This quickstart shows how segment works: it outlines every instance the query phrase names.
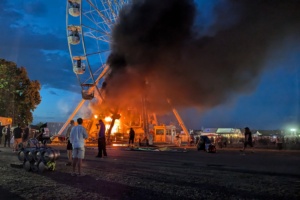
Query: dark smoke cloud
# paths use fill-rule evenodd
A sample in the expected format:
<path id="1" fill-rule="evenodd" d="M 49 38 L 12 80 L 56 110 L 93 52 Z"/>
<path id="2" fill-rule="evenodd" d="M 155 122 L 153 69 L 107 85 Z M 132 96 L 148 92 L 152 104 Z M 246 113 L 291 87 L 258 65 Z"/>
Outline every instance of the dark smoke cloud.
<path id="1" fill-rule="evenodd" d="M 224 3 L 215 5 L 215 22 L 208 28 L 209 34 L 201 33 L 201 24 L 196 25 L 196 17 L 202 14 L 197 12 L 194 0 L 137 0 L 123 9 L 120 13 L 119 22 L 115 25 L 112 35 L 112 53 L 108 60 L 112 70 L 110 75 L 107 79 L 107 101 L 123 105 L 141 100 L 141 94 L 145 94 L 155 112 L 162 111 L 166 108 L 166 99 L 170 98 L 175 107 L 196 107 L 202 109 L 209 108 L 223 103 L 230 100 L 233 94 L 251 92 L 254 88 L 262 70 L 267 56 L 272 50 L 279 47 L 287 36 L 300 36 L 300 0 L 228 0 L 225 8 Z"/>

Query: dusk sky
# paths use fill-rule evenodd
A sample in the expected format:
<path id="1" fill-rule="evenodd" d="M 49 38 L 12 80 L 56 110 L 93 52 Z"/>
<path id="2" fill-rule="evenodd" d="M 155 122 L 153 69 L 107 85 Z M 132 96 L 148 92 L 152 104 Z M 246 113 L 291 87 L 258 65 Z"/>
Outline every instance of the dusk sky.
<path id="1" fill-rule="evenodd" d="M 66 1 L 58 0 L 47 1 L 33 0 L 22 1 L 16 0 L 1 0 L 0 5 L 2 9 L 0 16 L 1 23 L 0 58 L 15 62 L 19 67 L 25 66 L 31 80 L 38 80 L 42 86 L 41 95 L 42 101 L 34 112 L 34 123 L 43 122 L 65 122 L 76 106 L 81 100 L 81 89 L 72 68 L 72 64 L 69 53 L 66 30 Z M 247 126 L 254 129 L 281 129 L 300 128 L 300 46 L 299 27 L 295 33 L 297 37 L 292 34 L 282 36 L 280 42 L 272 44 L 261 60 L 263 66 L 255 78 L 251 88 L 246 91 L 240 91 L 230 94 L 230 98 L 226 99 L 217 105 L 204 110 L 192 107 L 178 110 L 188 129 L 199 129 L 203 127 L 242 128 Z M 197 7 L 198 16 L 196 23 L 202 24 L 203 34 L 218 34 L 209 32 L 209 28 L 220 24 L 214 12 L 217 4 L 227 5 L 228 1 L 224 0 L 195 0 Z M 231 11 L 228 5 L 228 11 L 233 17 L 238 19 L 237 14 Z M 84 116 L 87 110 L 83 109 L 79 112 L 79 116 Z M 228 18 L 224 27 L 223 30 L 232 23 Z M 198 79 L 203 79 L 200 73 Z M 212 80 L 215 74 L 210 74 Z M 205 92 L 199 96 L 205 97 Z"/>

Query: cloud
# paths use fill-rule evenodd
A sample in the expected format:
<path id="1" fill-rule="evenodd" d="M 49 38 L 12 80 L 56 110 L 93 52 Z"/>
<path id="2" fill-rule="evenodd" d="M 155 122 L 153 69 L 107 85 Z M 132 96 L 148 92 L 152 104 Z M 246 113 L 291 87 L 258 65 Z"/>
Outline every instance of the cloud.
<path id="1" fill-rule="evenodd" d="M 280 48 L 287 37 L 297 37 L 300 33 L 300 1 L 292 1 L 269 0 L 263 1 L 258 0 L 228 1 L 228 4 L 216 4 L 214 8 L 214 20 L 208 26 L 206 32 L 202 29 L 198 30 L 196 25 L 196 6 L 192 0 L 169 0 L 163 5 L 160 0 L 147 0 L 143 1 L 135 1 L 121 11 L 118 23 L 114 27 L 112 35 L 113 42 L 112 51 L 108 61 L 112 69 L 111 75 L 107 80 L 107 100 L 118 104 L 131 104 L 139 101 L 142 95 L 150 102 L 150 107 L 156 111 L 169 110 L 169 106 L 165 103 L 167 98 L 170 98 L 174 106 L 181 108 L 188 107 L 195 107 L 201 109 L 207 109 L 232 100 L 235 94 L 246 93 L 252 93 L 255 89 L 262 72 L 266 67 L 266 59 L 272 50 Z"/>
<path id="2" fill-rule="evenodd" d="M 55 95 L 59 96 L 58 95 L 55 91 L 51 90 L 50 89 L 49 94 Z"/>
<path id="3" fill-rule="evenodd" d="M 77 83 L 76 77 L 72 69 L 72 63 L 69 55 L 65 27 L 65 19 L 63 18 L 57 21 L 57 15 L 53 15 L 55 7 L 60 12 L 63 7 L 58 7 L 51 3 L 47 5 L 38 1 L 31 1 L 23 4 L 10 1 L 2 1 L 3 10 L 0 14 L 0 18 L 2 27 L 1 37 L 6 39 L 0 40 L 0 57 L 17 63 L 17 65 L 26 67 L 26 68 L 31 79 L 38 80 L 44 85 L 48 87 L 58 88 L 80 92 L 79 86 L 75 87 L 73 83 Z M 60 15 L 60 17 L 64 17 L 64 15 Z"/>

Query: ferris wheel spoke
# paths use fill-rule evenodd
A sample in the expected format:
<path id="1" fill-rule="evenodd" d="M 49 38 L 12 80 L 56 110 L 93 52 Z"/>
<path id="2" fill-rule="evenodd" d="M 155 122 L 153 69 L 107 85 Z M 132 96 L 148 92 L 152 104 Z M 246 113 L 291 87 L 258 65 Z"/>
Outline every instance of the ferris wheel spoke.
<path id="1" fill-rule="evenodd" d="M 105 16 L 105 14 L 103 14 L 101 10 L 97 9 L 99 8 L 97 7 L 89 0 L 86 1 L 94 8 L 94 9 L 99 15 L 106 23 L 110 23 L 110 19 Z"/>
<path id="2" fill-rule="evenodd" d="M 124 0 L 114 0 L 114 4 L 116 5 L 116 9 L 119 11 L 121 9 L 122 5 L 126 4 Z M 116 19 L 118 16 L 119 15 L 116 15 Z"/>
<path id="3" fill-rule="evenodd" d="M 92 55 L 99 54 L 111 51 L 109 50 L 103 50 L 105 51 L 93 52 L 95 53 L 86 54 L 86 56 L 91 56 Z"/>
<path id="4" fill-rule="evenodd" d="M 124 6 L 125 2 L 124 0 L 120 0 L 122 6 L 123 4 Z"/>
<path id="5" fill-rule="evenodd" d="M 95 85 L 97 85 L 102 78 L 109 72 L 109 67 L 106 65 L 101 65 L 103 66 L 99 68 L 102 70 L 97 70 L 93 75 L 95 78 L 97 75 L 97 79 L 94 82 Z M 85 82 L 82 83 L 85 84 L 90 83 L 90 82 L 92 79 L 91 75 Z"/>
<path id="6" fill-rule="evenodd" d="M 98 19 L 95 19 L 94 15 L 89 12 L 85 12 L 85 13 L 82 14 L 86 17 L 86 19 L 90 20 L 88 21 L 93 23 L 93 25 L 94 25 L 100 29 L 107 34 L 108 34 L 112 31 L 111 30 L 110 26 L 106 25 L 108 24 L 102 20 L 100 23 Z M 86 21 L 84 24 L 87 23 Z"/>
<path id="7" fill-rule="evenodd" d="M 109 36 L 110 35 L 108 31 L 104 31 L 95 29 L 89 26 L 82 24 L 81 26 L 86 28 L 90 30 L 93 30 L 88 32 L 89 33 L 93 35 L 92 32 L 98 32 L 96 33 L 101 34 L 105 36 Z"/>
<path id="8" fill-rule="evenodd" d="M 117 15 L 115 11 L 112 6 L 112 1 L 110 0 L 107 1 L 108 5 L 108 6 L 111 12 L 114 17 L 114 20 L 117 16 Z M 113 1 L 115 2 L 115 5 L 119 4 L 115 1 L 117 0 Z"/>
<path id="9" fill-rule="evenodd" d="M 91 34 L 85 34 L 85 36 L 92 38 L 96 40 L 97 40 L 107 43 L 109 42 L 109 39 L 108 39 L 103 36 L 101 36 L 97 37 Z"/>
<path id="10" fill-rule="evenodd" d="M 100 99 L 102 98 L 101 89 L 98 85 L 103 83 L 105 75 L 110 72 L 110 67 L 105 64 L 110 51 L 111 33 L 113 27 L 118 17 L 119 11 L 123 5 L 129 2 L 131 0 L 67 0 L 66 18 L 67 24 L 66 28 L 67 32 L 69 51 L 72 62 L 72 67 L 81 87 L 82 98 L 86 100 L 92 100 L 94 97 L 94 91 L 99 93 Z"/>

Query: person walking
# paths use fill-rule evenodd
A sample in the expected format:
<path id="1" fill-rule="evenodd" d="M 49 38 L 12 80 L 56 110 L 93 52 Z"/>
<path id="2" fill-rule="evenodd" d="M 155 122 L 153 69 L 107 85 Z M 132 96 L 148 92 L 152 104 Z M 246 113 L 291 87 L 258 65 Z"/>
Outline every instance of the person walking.
<path id="1" fill-rule="evenodd" d="M 101 158 L 102 158 L 102 153 L 104 157 L 107 157 L 106 144 L 106 139 L 105 135 L 106 129 L 105 125 L 101 119 L 99 121 L 100 130 L 99 128 L 98 139 L 98 153 L 96 157 Z"/>
<path id="2" fill-rule="evenodd" d="M 22 138 L 23 130 L 21 128 L 19 122 L 16 128 L 15 127 L 13 131 L 14 139 L 14 147 L 13 151 L 17 151 L 18 149 L 18 144 L 22 143 Z"/>
<path id="3" fill-rule="evenodd" d="M 72 152 L 73 148 L 72 147 L 72 143 L 70 141 L 70 135 L 71 131 L 74 126 L 74 120 L 71 120 L 70 122 L 70 126 L 68 128 L 66 133 L 67 145 L 67 151 L 68 163 L 67 161 L 66 166 L 71 166 L 72 164 Z"/>
<path id="4" fill-rule="evenodd" d="M 245 127 L 244 131 L 245 130 L 244 134 L 245 138 L 244 145 L 243 149 L 241 150 L 243 153 L 248 145 L 252 148 L 253 147 L 252 138 L 252 132 L 251 132 L 249 127 Z M 251 151 L 252 153 L 254 152 L 252 151 Z"/>
<path id="5" fill-rule="evenodd" d="M 72 145 L 73 149 L 72 153 L 73 159 L 72 167 L 72 171 L 71 175 L 74 176 L 76 175 L 75 170 L 76 172 L 76 165 L 78 168 L 78 176 L 84 176 L 84 174 L 82 172 L 82 160 L 84 159 L 85 153 L 84 140 L 88 138 L 88 135 L 86 130 L 82 125 L 83 121 L 82 118 L 78 118 L 77 121 L 78 125 L 72 128 L 70 135 L 70 142 Z"/>
<path id="6" fill-rule="evenodd" d="M 4 139 L 4 147 L 6 147 L 6 142 L 8 145 L 8 147 L 10 147 L 10 143 L 11 133 L 11 127 L 9 124 L 7 127 L 3 129 L 5 138 Z"/>
<path id="7" fill-rule="evenodd" d="M 130 127 L 129 138 L 129 142 L 128 146 L 129 148 L 131 143 L 133 148 L 134 144 L 135 132 L 132 127 L 131 129 Z"/>

